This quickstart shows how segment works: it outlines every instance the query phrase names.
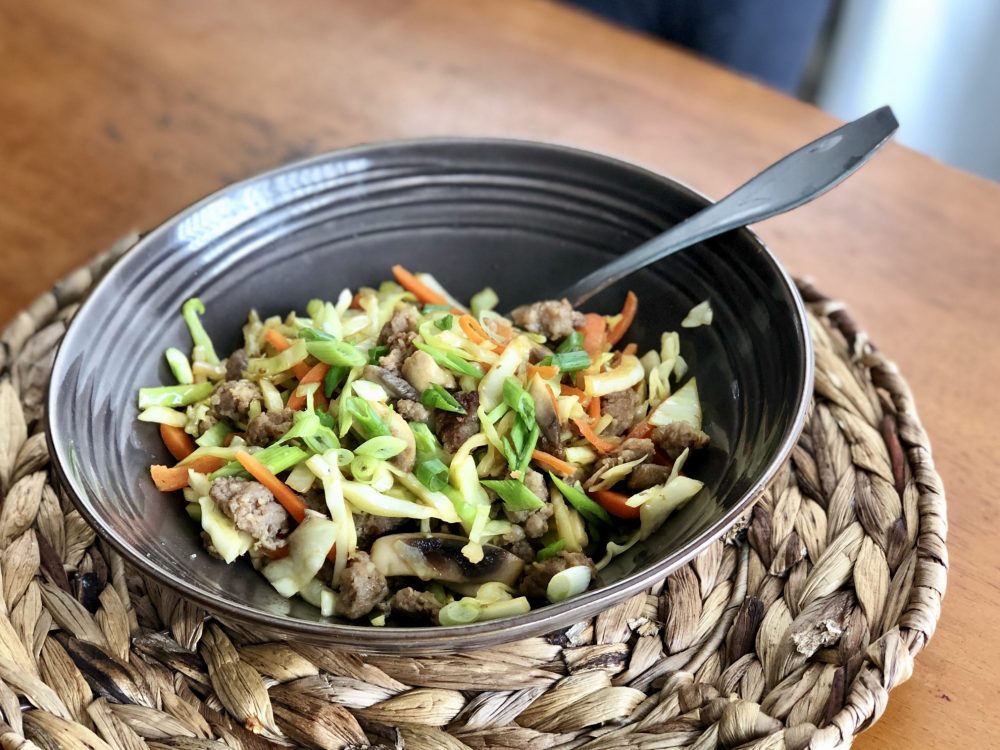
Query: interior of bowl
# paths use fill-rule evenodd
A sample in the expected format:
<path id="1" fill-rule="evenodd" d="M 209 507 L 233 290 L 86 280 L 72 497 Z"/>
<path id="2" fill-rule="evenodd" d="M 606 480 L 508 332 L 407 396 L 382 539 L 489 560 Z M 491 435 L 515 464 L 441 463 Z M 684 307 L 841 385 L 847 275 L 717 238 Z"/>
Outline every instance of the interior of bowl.
<path id="1" fill-rule="evenodd" d="M 395 263 L 434 274 L 458 299 L 466 299 L 487 284 L 500 293 L 502 309 L 552 296 L 573 281 L 703 206 L 706 200 L 670 180 L 617 161 L 575 150 L 524 142 L 447 139 L 377 145 L 328 154 L 248 180 L 208 198 L 157 229 L 116 265 L 79 311 L 61 347 L 53 373 L 49 402 L 50 442 L 64 482 L 88 520 L 135 565 L 210 609 L 272 631 L 377 650 L 464 648 L 534 634 L 568 624 L 634 592 L 690 559 L 727 528 L 781 461 L 798 431 L 811 382 L 811 357 L 800 300 L 782 269 L 749 231 L 735 231 L 649 267 L 590 301 L 588 310 L 617 312 L 628 287 L 640 296 L 639 314 L 627 337 L 643 350 L 658 347 L 662 331 L 676 330 L 690 307 L 708 298 L 715 313 L 712 325 L 682 331 L 682 354 L 698 381 L 711 448 L 687 467 L 707 488 L 649 540 L 617 559 L 600 576 L 598 589 L 570 602 L 548 606 L 511 620 L 453 628 L 378 629 L 322 617 L 311 605 L 282 598 L 246 563 L 228 566 L 206 554 L 179 498 L 158 492 L 149 478 L 149 464 L 171 462 L 154 426 L 135 422 L 137 388 L 172 382 L 162 354 L 167 345 L 190 346 L 179 308 L 186 297 L 199 296 L 207 308 L 205 323 L 220 353 L 236 348 L 250 307 L 263 316 L 303 309 L 309 298 L 335 299 L 341 289 L 377 284 Z"/>

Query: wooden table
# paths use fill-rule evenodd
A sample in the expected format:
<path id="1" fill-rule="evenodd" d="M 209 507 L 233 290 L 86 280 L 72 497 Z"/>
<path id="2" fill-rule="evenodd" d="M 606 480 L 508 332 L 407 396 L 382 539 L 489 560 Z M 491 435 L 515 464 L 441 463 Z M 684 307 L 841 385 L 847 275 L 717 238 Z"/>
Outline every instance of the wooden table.
<path id="1" fill-rule="evenodd" d="M 236 179 L 307 154 L 364 141 L 427 134 L 484 134 L 551 140 L 606 152 L 681 178 L 711 194 L 720 195 L 767 163 L 833 126 L 834 120 L 818 111 L 675 50 L 541 1 L 366 0 L 362 3 L 254 0 L 242 3 L 36 0 L 0 4 L 0 317 L 3 322 L 57 279 L 131 228 L 150 227 L 204 194 Z M 936 638 L 920 659 L 913 679 L 895 692 L 884 719 L 856 744 L 865 748 L 988 746 L 1000 731 L 1000 712 L 996 712 L 1000 642 L 993 636 L 1000 617 L 997 437 L 1000 402 L 983 387 L 1000 363 L 1000 187 L 948 168 L 893 144 L 868 167 L 822 201 L 760 227 L 761 234 L 795 273 L 812 275 L 824 291 L 845 300 L 882 348 L 895 357 L 917 394 L 951 501 L 951 585 Z"/>

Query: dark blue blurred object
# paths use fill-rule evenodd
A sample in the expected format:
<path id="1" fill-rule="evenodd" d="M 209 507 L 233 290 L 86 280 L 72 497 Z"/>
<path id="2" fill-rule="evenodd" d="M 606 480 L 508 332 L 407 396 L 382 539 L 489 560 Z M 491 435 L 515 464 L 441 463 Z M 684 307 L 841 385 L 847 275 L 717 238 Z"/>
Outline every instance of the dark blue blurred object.
<path id="1" fill-rule="evenodd" d="M 796 94 L 812 49 L 831 5 L 831 0 L 567 0 L 572 4 L 625 25 L 682 45 L 718 62 L 789 93 Z"/>

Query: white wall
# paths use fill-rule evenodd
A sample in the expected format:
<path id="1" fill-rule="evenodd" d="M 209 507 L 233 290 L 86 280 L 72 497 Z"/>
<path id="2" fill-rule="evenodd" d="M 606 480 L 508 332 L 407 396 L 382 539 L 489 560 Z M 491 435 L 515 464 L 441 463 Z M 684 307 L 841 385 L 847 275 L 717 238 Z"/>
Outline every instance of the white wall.
<path id="1" fill-rule="evenodd" d="M 888 102 L 901 122 L 898 139 L 905 144 L 955 166 L 1000 181 L 1000 0 L 846 0 L 817 98 L 820 107 L 844 119 L 852 119 Z"/>

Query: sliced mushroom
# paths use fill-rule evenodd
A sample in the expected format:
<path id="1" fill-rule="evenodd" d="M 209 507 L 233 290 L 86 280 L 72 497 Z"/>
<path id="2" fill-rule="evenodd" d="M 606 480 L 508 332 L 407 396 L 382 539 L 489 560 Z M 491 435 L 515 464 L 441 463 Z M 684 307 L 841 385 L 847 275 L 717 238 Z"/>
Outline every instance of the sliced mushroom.
<path id="1" fill-rule="evenodd" d="M 560 425 L 559 418 L 546 384 L 539 375 L 535 374 L 529 382 L 528 391 L 534 403 L 536 420 L 539 426 L 539 441 L 541 450 L 561 458 L 565 455 L 560 439 Z"/>
<path id="2" fill-rule="evenodd" d="M 416 401 L 420 401 L 420 393 L 406 380 L 402 377 L 385 368 L 374 365 L 366 365 L 363 374 L 364 379 L 377 383 L 382 386 L 391 398 L 397 399 L 401 398 Z"/>
<path id="3" fill-rule="evenodd" d="M 370 554 L 372 561 L 384 576 L 416 576 L 423 580 L 435 580 L 450 584 L 478 584 L 495 581 L 513 585 L 523 571 L 524 561 L 505 549 L 489 544 L 482 545 L 484 554 L 481 562 L 471 563 L 461 550 L 469 543 L 467 539 L 461 536 L 445 534 L 396 534 L 381 537 L 374 542 Z"/>
<path id="4" fill-rule="evenodd" d="M 406 448 L 389 461 L 402 471 L 409 472 L 413 470 L 416 456 L 416 449 L 415 438 L 406 420 L 399 414 L 391 409 L 385 404 L 377 402 L 369 402 L 372 408 L 382 421 L 386 423 L 392 435 L 403 440 L 406 444 Z"/>
<path id="5" fill-rule="evenodd" d="M 438 365 L 426 352 L 418 350 L 414 352 L 403 362 L 402 369 L 403 376 L 417 391 L 422 392 L 426 390 L 433 384 L 438 384 L 445 388 L 455 388 L 456 380 L 452 374 Z M 419 401 L 419 395 L 413 399 Z"/>

